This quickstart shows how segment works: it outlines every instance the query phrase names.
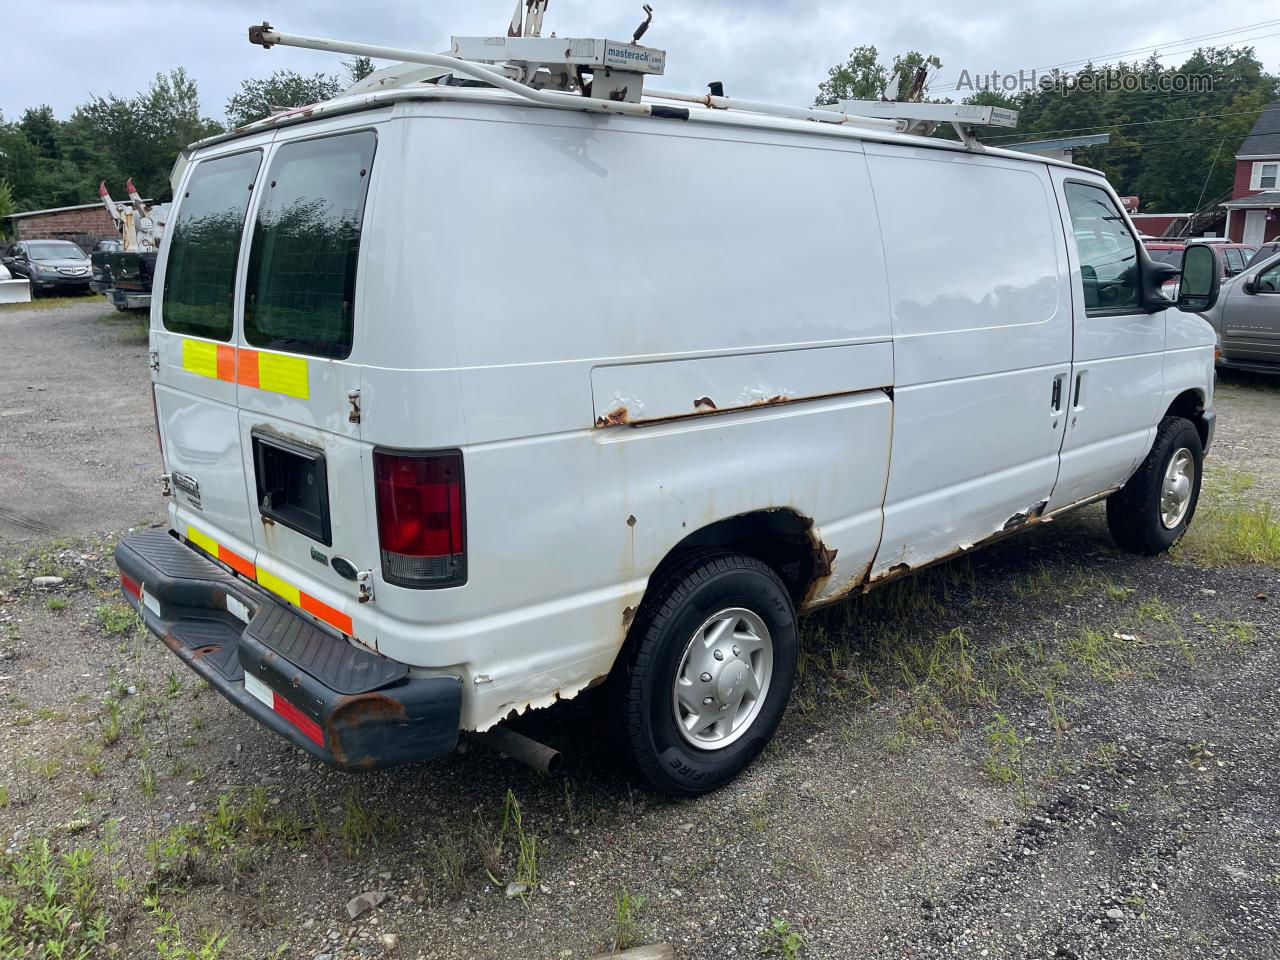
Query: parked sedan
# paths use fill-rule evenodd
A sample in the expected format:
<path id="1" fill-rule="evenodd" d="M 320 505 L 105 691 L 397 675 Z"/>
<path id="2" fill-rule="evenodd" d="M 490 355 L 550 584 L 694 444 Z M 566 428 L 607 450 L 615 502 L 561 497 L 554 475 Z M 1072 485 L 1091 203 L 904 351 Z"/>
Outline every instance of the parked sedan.
<path id="1" fill-rule="evenodd" d="M 25 278 L 30 281 L 32 292 L 49 292 L 57 290 L 88 291 L 92 277 L 90 259 L 75 243 L 59 240 L 33 240 L 14 243 L 6 251 L 2 261 L 15 278 Z"/>
<path id="2" fill-rule="evenodd" d="M 1203 315 L 1214 327 L 1218 335 L 1218 363 L 1220 367 L 1243 369 L 1269 373 L 1280 373 L 1280 254 L 1274 254 L 1268 260 L 1252 264 L 1242 273 L 1223 283 L 1217 304 Z"/>

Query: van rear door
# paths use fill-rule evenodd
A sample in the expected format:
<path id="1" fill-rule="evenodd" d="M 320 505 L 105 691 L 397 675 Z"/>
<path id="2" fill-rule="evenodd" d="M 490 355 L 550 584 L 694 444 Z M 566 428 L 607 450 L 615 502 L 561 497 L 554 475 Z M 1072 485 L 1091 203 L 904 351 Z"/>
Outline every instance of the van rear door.
<path id="1" fill-rule="evenodd" d="M 366 490 L 372 470 L 363 457 L 358 403 L 361 379 L 354 319 L 360 238 L 378 135 L 366 124 L 309 138 L 277 141 L 267 158 L 250 230 L 236 371 L 239 448 L 257 554 L 255 575 L 259 584 L 341 632 L 374 643 L 371 617 L 362 624 L 356 571 L 368 569 L 377 553 L 375 528 L 366 515 Z"/>
<path id="2" fill-rule="evenodd" d="M 177 532 L 247 575 L 252 575 L 255 546 L 241 452 L 236 384 L 235 299 L 236 279 L 246 241 L 243 229 L 251 204 L 255 180 L 265 157 L 263 148 L 242 149 L 196 161 L 185 180 L 157 282 L 159 307 L 153 312 L 152 341 L 155 402 L 166 468 L 173 490 L 171 520 Z"/>

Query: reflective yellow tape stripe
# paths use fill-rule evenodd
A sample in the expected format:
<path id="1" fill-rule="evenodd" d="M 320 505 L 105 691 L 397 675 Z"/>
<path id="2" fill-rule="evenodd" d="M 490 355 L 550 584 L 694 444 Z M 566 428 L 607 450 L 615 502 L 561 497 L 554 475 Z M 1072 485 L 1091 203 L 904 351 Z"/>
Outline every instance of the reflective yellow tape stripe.
<path id="1" fill-rule="evenodd" d="M 295 606 L 302 607 L 300 590 L 278 577 L 266 571 L 259 566 L 257 570 L 257 580 L 259 584 Z"/>
<path id="2" fill-rule="evenodd" d="M 216 379 L 218 374 L 217 363 L 217 345 L 211 342 L 186 339 L 182 340 L 182 367 L 185 372 Z"/>
<path id="3" fill-rule="evenodd" d="M 258 388 L 302 399 L 309 399 L 308 365 L 304 358 L 261 352 L 257 355 L 258 371 Z"/>
<path id="4" fill-rule="evenodd" d="M 354 636 L 353 624 L 351 616 L 302 591 L 285 580 L 265 570 L 221 544 L 213 538 L 188 524 L 186 530 L 188 540 L 208 553 L 286 601 L 346 634 Z"/>
<path id="5" fill-rule="evenodd" d="M 197 545 L 207 553 L 214 557 L 218 557 L 218 543 L 212 538 L 196 529 L 196 528 L 188 524 L 187 529 L 187 536 L 189 540 Z"/>

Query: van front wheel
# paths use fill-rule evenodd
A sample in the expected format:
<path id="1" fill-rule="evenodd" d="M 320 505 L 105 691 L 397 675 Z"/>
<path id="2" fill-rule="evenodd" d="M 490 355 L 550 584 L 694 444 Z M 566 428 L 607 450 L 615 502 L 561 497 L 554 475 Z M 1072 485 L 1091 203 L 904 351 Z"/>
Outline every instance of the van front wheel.
<path id="1" fill-rule="evenodd" d="M 759 560 L 736 553 L 718 551 L 700 553 L 673 567 L 651 590 L 632 629 L 625 662 L 621 666 L 614 695 L 622 726 L 623 740 L 639 774 L 655 788 L 669 794 L 690 796 L 708 792 L 729 781 L 755 758 L 772 737 L 785 709 L 796 669 L 797 631 L 792 599 L 775 571 Z"/>
<path id="2" fill-rule="evenodd" d="M 1203 452 L 1199 434 L 1194 424 L 1184 418 L 1166 417 L 1159 426 L 1154 444 L 1147 458 L 1122 489 L 1107 500 L 1107 520 L 1112 536 L 1120 547 L 1131 552 L 1153 555 L 1166 551 L 1182 538 L 1194 515 L 1201 487 Z"/>

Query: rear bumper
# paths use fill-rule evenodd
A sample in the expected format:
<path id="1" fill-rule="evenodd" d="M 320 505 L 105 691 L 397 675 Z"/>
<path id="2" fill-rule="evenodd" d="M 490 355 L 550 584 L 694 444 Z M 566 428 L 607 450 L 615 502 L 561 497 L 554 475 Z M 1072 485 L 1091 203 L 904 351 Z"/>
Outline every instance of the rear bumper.
<path id="1" fill-rule="evenodd" d="M 113 287 L 106 291 L 106 295 L 117 308 L 126 309 L 140 309 L 149 307 L 151 300 L 151 293 L 127 290 L 117 287 Z"/>
<path id="2" fill-rule="evenodd" d="M 452 751 L 457 743 L 461 702 L 461 681 L 451 677 L 412 678 L 407 666 L 369 651 L 325 630 L 163 530 L 136 533 L 122 541 L 115 551 L 125 596 L 147 625 L 177 656 L 237 707 L 322 761 L 345 771 L 366 771 L 432 758 Z"/>

